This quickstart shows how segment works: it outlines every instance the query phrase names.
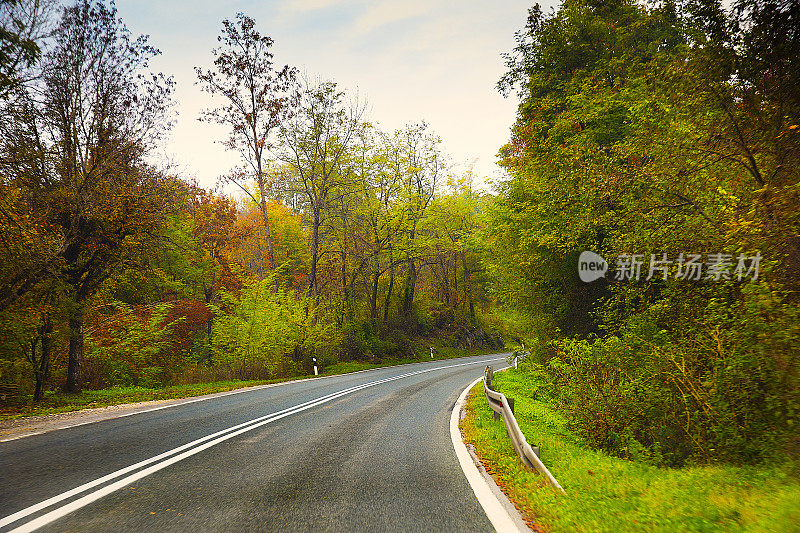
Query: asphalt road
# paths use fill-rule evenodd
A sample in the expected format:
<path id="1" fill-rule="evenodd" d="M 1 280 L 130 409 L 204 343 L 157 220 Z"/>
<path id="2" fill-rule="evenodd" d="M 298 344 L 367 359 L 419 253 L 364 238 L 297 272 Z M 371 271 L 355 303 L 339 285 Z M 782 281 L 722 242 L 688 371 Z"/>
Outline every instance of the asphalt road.
<path id="1" fill-rule="evenodd" d="M 431 362 L 284 384 L 55 431 L 0 443 L 0 518 L 0 531 L 32 530 L 41 525 L 41 531 L 449 531 L 492 531 L 492 526 L 477 501 L 456 459 L 448 429 L 450 412 L 460 392 L 471 381 L 480 376 L 485 365 L 506 366 L 500 354 Z"/>

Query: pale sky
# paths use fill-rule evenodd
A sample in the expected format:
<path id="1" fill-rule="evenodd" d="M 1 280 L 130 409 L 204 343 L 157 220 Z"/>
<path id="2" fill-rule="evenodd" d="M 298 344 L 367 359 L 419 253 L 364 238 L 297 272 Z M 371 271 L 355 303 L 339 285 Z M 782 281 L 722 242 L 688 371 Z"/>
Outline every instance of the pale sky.
<path id="1" fill-rule="evenodd" d="M 494 87 L 505 68 L 501 54 L 514 48 L 513 33 L 524 25 L 530 0 L 463 1 L 435 0 L 308 0 L 290 1 L 200 0 L 116 0 L 119 14 L 133 35 L 149 34 L 151 44 L 163 52 L 152 64 L 152 69 L 175 77 L 177 85 L 174 97 L 178 114 L 171 138 L 165 148 L 185 177 L 195 177 L 203 187 L 213 188 L 218 178 L 238 162 L 238 156 L 214 143 L 227 135 L 224 127 L 196 121 L 201 109 L 221 104 L 199 89 L 193 67 L 210 68 L 222 20 L 243 12 L 255 20 L 259 31 L 274 38 L 275 63 L 295 66 L 309 75 L 336 81 L 341 87 L 368 100 L 368 119 L 391 131 L 407 122 L 425 120 L 443 140 L 443 149 L 462 170 L 473 163 L 477 177 L 492 179 L 503 172 L 495 164 L 497 151 L 508 139 L 518 103 L 513 95 L 505 100 Z"/>

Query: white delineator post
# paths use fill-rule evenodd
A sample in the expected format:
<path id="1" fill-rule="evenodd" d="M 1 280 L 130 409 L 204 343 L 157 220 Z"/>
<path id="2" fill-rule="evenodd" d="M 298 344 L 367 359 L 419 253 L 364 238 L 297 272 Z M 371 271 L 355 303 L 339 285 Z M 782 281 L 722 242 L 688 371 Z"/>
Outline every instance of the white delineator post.
<path id="1" fill-rule="evenodd" d="M 314 375 L 317 376 L 319 375 L 318 371 L 317 358 L 315 357 L 312 358 L 313 363 Z"/>

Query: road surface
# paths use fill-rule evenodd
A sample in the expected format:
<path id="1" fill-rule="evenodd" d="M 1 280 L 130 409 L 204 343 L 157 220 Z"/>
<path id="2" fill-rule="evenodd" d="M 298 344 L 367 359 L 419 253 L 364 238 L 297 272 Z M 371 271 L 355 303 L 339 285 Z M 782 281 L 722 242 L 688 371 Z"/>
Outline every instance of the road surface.
<path id="1" fill-rule="evenodd" d="M 450 412 L 460 392 L 490 364 L 498 368 L 506 366 L 501 354 L 421 363 L 266 387 L 0 443 L 0 531 L 259 531 L 492 531 L 492 526 L 475 497 L 456 459 L 448 428 Z"/>

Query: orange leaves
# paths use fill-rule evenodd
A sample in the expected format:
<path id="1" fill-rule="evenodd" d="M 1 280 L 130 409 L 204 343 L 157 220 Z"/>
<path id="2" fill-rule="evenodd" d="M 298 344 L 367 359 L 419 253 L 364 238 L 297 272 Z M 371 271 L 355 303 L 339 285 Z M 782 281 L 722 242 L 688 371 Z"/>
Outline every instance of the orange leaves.
<path id="1" fill-rule="evenodd" d="M 232 226 L 236 218 L 236 205 L 233 200 L 223 196 L 214 195 L 202 189 L 192 200 L 190 213 L 195 223 L 194 235 L 205 245 L 217 244 L 229 240 L 232 236 Z"/>
<path id="2" fill-rule="evenodd" d="M 217 195 L 199 188 L 191 199 L 188 211 L 193 223 L 192 233 L 200 249 L 201 263 L 209 263 L 208 267 L 201 267 L 207 270 L 204 282 L 207 299 L 213 296 L 219 286 L 226 286 L 230 288 L 237 288 L 241 285 L 238 277 L 232 272 L 230 256 L 231 252 L 239 241 L 239 237 L 235 231 L 234 225 L 237 215 L 237 209 L 235 201 L 227 197 Z"/>

